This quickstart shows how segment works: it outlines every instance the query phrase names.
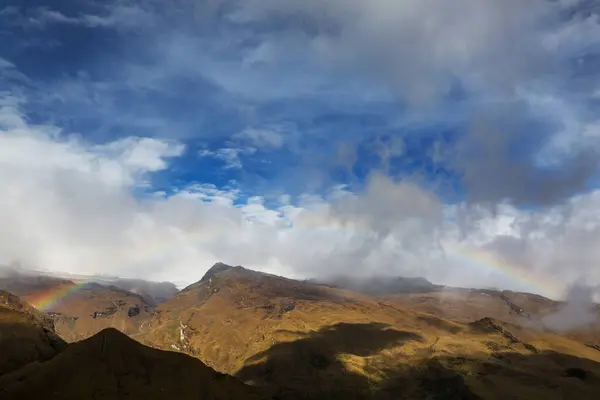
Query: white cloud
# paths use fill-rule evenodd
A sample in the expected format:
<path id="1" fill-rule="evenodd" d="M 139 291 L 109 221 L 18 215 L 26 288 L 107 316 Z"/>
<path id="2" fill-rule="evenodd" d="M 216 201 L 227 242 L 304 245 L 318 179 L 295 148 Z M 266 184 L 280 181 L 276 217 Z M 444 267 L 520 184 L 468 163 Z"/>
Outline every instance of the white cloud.
<path id="1" fill-rule="evenodd" d="M 187 185 L 184 191 L 177 191 L 179 195 L 188 198 L 199 199 L 206 202 L 218 202 L 227 205 L 233 205 L 235 199 L 239 196 L 240 192 L 239 190 L 231 188 L 221 189 L 217 188 L 215 185 L 206 183 L 202 184 L 196 184 Z"/>
<path id="2" fill-rule="evenodd" d="M 143 26 L 151 26 L 155 22 L 154 20 L 155 16 L 143 8 L 132 4 L 126 5 L 120 4 L 106 6 L 104 15 L 83 15 L 79 17 L 80 21 L 85 25 L 91 27 L 106 27 L 127 28 L 131 28 Z"/>
<path id="3" fill-rule="evenodd" d="M 270 151 L 280 149 L 283 145 L 283 136 L 274 130 L 247 129 L 232 136 L 226 143 L 227 147 L 220 148 L 216 150 L 201 149 L 197 154 L 201 157 L 211 157 L 223 161 L 226 169 L 243 169 L 243 163 L 240 156 L 250 156 L 260 151 Z"/>
<path id="4" fill-rule="evenodd" d="M 261 149 L 278 149 L 282 147 L 284 143 L 284 138 L 281 133 L 271 129 L 247 129 L 231 137 L 233 140 L 248 144 L 253 147 Z"/>
<path id="5" fill-rule="evenodd" d="M 182 153 L 181 145 L 152 139 L 129 138 L 102 145 L 89 144 L 76 137 L 68 137 L 53 127 L 29 125 L 16 108 L 3 107 L 2 112 L 13 115 L 11 125 L 3 125 L 0 135 L 0 177 L 4 190 L 0 202 L 0 264 L 19 262 L 27 266 L 74 273 L 97 273 L 190 283 L 196 281 L 212 263 L 220 260 L 299 278 L 341 274 L 360 276 L 377 275 L 422 275 L 436 282 L 467 286 L 500 286 L 554 295 L 585 276 L 588 284 L 600 284 L 596 266 L 600 256 L 596 243 L 600 236 L 600 219 L 595 211 L 600 207 L 600 191 L 575 198 L 567 204 L 541 211 L 520 211 L 508 205 L 499 208 L 495 214 L 485 209 L 466 205 L 446 206 L 430 193 L 407 181 L 395 182 L 382 175 L 372 175 L 364 192 L 352 193 L 341 185 L 322 197 L 306 195 L 296 199 L 286 196 L 279 207 L 268 207 L 260 196 L 243 200 L 239 191 L 206 184 L 191 185 L 174 193 L 138 198 L 132 195 L 132 188 L 145 183 L 151 173 L 169 168 L 168 160 Z M 469 265 L 469 259 L 452 257 L 448 249 L 473 248 L 512 265 L 512 272 L 492 271 L 485 265 Z M 555 286 L 526 286 L 518 278 L 519 274 L 538 278 Z"/>
<path id="6" fill-rule="evenodd" d="M 219 160 L 223 161 L 225 164 L 225 168 L 230 169 L 241 169 L 243 166 L 241 158 L 240 160 L 240 155 L 247 156 L 254 154 L 256 151 L 256 149 L 251 147 L 245 148 L 234 148 L 228 147 L 226 148 L 221 148 L 215 151 L 204 149 L 200 150 L 198 153 L 200 157 L 212 157 Z"/>
<path id="7" fill-rule="evenodd" d="M 90 28 L 107 27 L 119 29 L 125 29 L 146 26 L 150 26 L 154 22 L 152 14 L 142 7 L 131 4 L 127 4 L 110 3 L 102 7 L 100 14 L 92 14 L 80 13 L 73 15 L 66 15 L 62 12 L 48 7 L 38 7 L 21 10 L 15 7 L 6 7 L 0 10 L 0 18 L 5 18 L 8 24 L 19 25 L 28 28 L 44 29 L 49 25 L 59 24 L 76 25 Z"/>
<path id="8" fill-rule="evenodd" d="M 165 161 L 165 157 L 171 157 L 180 156 L 184 150 L 184 146 L 175 142 L 169 142 L 147 138 L 133 138 L 129 137 L 115 141 L 105 145 L 95 147 L 94 149 L 117 159 L 119 163 L 133 171 L 138 171 L 143 173 L 157 171 L 165 169 L 167 165 Z"/>
<path id="9" fill-rule="evenodd" d="M 8 82 L 17 82 L 21 84 L 28 83 L 31 81 L 24 74 L 19 71 L 13 63 L 1 57 L 0 58 L 0 79 L 6 80 Z"/>
<path id="10" fill-rule="evenodd" d="M 149 100 L 126 111 L 118 106 L 123 88 L 146 96 L 148 90 L 175 97 L 182 95 L 174 82 L 207 80 L 221 87 L 228 95 L 215 100 L 219 107 L 240 110 L 253 128 L 238 133 L 220 150 L 200 153 L 224 161 L 227 168 L 242 169 L 244 156 L 256 151 L 276 150 L 291 141 L 287 131 L 255 122 L 255 106 L 239 99 L 268 100 L 322 99 L 331 87 L 336 93 L 333 108 L 350 98 L 359 104 L 378 90 L 363 81 L 376 81 L 393 90 L 396 96 L 417 103 L 443 97 L 451 86 L 459 81 L 492 109 L 523 100 L 523 92 L 542 97 L 557 96 L 555 106 L 525 101 L 521 110 L 533 110 L 534 114 L 551 114 L 553 122 L 566 127 L 563 133 L 548 127 L 546 146 L 551 149 L 538 158 L 552 161 L 563 173 L 548 182 L 539 178 L 537 167 L 545 165 L 515 165 L 508 153 L 517 138 L 527 141 L 528 131 L 512 135 L 497 126 L 517 120 L 517 112 L 512 110 L 488 124 L 480 137 L 468 137 L 469 148 L 486 150 L 471 156 L 447 150 L 444 154 L 459 154 L 459 162 L 451 167 L 464 176 L 465 184 L 473 195 L 471 200 L 492 203 L 509 199 L 522 204 L 555 203 L 582 189 L 596 170 L 599 148 L 594 145 L 597 122 L 584 120 L 578 107 L 585 111 L 584 93 L 574 99 L 557 90 L 566 86 L 561 80 L 571 77 L 572 55 L 599 46 L 597 14 L 569 19 L 559 18 L 566 7 L 576 3 L 545 1 L 454 0 L 451 4 L 443 0 L 391 0 L 231 1 L 218 1 L 207 3 L 183 1 L 172 7 L 162 8 L 151 2 L 126 2 L 133 11 L 115 3 L 103 9 L 102 16 L 116 26 L 127 21 L 159 21 L 159 26 L 148 24 L 147 41 L 136 42 L 153 62 L 149 64 L 131 62 L 123 66 L 114 81 L 100 82 L 80 77 L 70 82 L 43 87 L 38 96 L 53 113 L 57 99 L 65 106 L 60 112 L 74 116 L 75 121 L 97 118 L 103 121 L 102 130 L 108 131 L 114 126 L 161 136 L 210 135 L 211 129 L 201 129 L 209 117 L 198 112 L 192 125 L 189 118 L 173 118 L 161 107 L 154 108 Z M 383 170 L 388 169 L 391 158 L 400 156 L 404 150 L 400 140 L 372 149 L 380 155 Z M 355 137 L 348 140 L 349 145 L 340 144 L 339 164 L 351 172 L 357 158 Z M 41 9 L 40 14 L 51 20 L 73 20 L 87 24 L 83 14 L 65 16 L 49 9 Z M 470 114 L 456 118 L 479 118 L 483 108 L 467 101 Z M 206 20 L 213 18 L 225 27 L 234 22 L 237 29 L 218 29 L 218 37 L 211 36 L 215 27 Z M 198 16 L 197 27 L 176 18 L 188 14 Z M 563 157 L 555 150 L 564 148 L 564 142 L 576 150 Z M 148 14 L 148 19 L 126 17 L 131 13 Z M 399 111 L 399 119 L 411 119 L 407 111 Z M 493 143 L 486 149 L 481 137 Z M 199 93 L 196 101 L 203 103 L 203 93 Z M 534 183 L 543 181 L 545 186 L 540 189 Z M 249 67 L 243 60 L 254 60 Z M 498 177 L 497 170 L 507 171 Z M 294 119 L 296 109 L 289 113 Z M 293 150 L 303 151 L 300 145 Z"/>
<path id="11" fill-rule="evenodd" d="M 446 1 L 442 0 L 375 0 L 293 1 L 257 0 L 240 2 L 237 9 L 229 18 L 238 23 L 265 23 L 279 20 L 287 22 L 283 31 L 268 37 L 257 45 L 255 52 L 249 54 L 248 59 L 275 62 L 284 58 L 290 51 L 307 53 L 329 66 L 366 72 L 373 78 L 382 79 L 395 86 L 401 94 L 416 102 L 431 100 L 446 92 L 456 77 L 472 88 L 484 87 L 502 90 L 518 85 L 521 79 L 537 77 L 545 69 L 554 67 L 543 42 L 545 32 L 540 29 L 543 22 L 554 21 L 561 9 L 559 4 L 542 0 L 527 1 L 467 0 Z"/>
<path id="12" fill-rule="evenodd" d="M 168 170 L 170 159 L 183 153 L 182 145 L 158 139 L 126 138 L 96 146 L 76 136 L 67 136 L 52 126 L 34 126 L 19 112 L 23 98 L 3 93 L 0 102 L 0 179 L 3 189 L 0 205 L 0 263 L 19 261 L 26 265 L 76 273 L 101 273 L 189 282 L 197 281 L 211 264 L 219 260 L 298 277 L 344 274 L 362 275 L 377 274 L 422 275 L 436 282 L 467 286 L 495 285 L 555 295 L 583 277 L 591 284 L 600 283 L 598 274 L 600 223 L 596 210 L 600 207 L 600 192 L 592 192 L 534 211 L 521 210 L 501 201 L 517 180 L 519 190 L 533 190 L 520 176 L 532 177 L 528 169 L 509 173 L 508 154 L 499 154 L 493 141 L 480 160 L 468 160 L 473 180 L 475 188 L 494 189 L 488 198 L 496 211 L 470 204 L 448 205 L 410 181 L 396 182 L 381 175 L 372 175 L 364 191 L 352 194 L 346 187 L 335 187 L 325 196 L 306 194 L 295 199 L 283 194 L 280 207 L 268 207 L 262 198 L 245 199 L 237 190 L 199 183 L 173 193 L 137 198 L 131 191 L 146 185 L 153 172 Z M 561 72 L 552 52 L 561 51 L 586 34 L 586 48 L 595 46 L 596 19 L 571 22 L 552 34 L 537 29 L 539 20 L 556 14 L 557 5 L 546 1 L 439 0 L 261 1 L 240 2 L 230 19 L 240 24 L 276 22 L 279 18 L 290 20 L 283 32 L 260 35 L 255 51 L 248 52 L 244 69 L 285 60 L 301 60 L 344 73 L 350 71 L 389 83 L 416 103 L 441 96 L 457 76 L 475 91 L 483 87 L 503 94 L 549 70 Z M 159 51 L 166 50 L 157 69 L 136 69 L 127 84 L 160 91 L 162 82 L 174 76 L 197 77 L 201 66 L 218 72 L 223 64 L 203 60 L 203 43 L 180 34 L 160 41 Z M 243 168 L 242 158 L 260 151 L 280 149 L 286 142 L 285 132 L 270 128 L 245 130 L 217 151 L 201 150 L 198 155 L 222 160 L 228 168 Z M 31 17 L 39 24 L 75 24 L 85 26 L 131 26 L 152 21 L 142 16 L 148 11 L 120 7 L 100 16 L 63 14 L 44 8 Z M 566 143 L 581 145 L 581 137 L 589 136 L 588 144 L 596 140 L 596 123 L 584 121 L 575 107 L 567 107 L 568 99 L 546 102 L 548 92 L 541 89 L 542 94 L 528 104 L 573 124 L 565 124 Z M 232 88 L 238 83 L 258 92 L 271 89 L 283 97 L 289 95 L 289 86 L 267 88 L 248 70 L 246 75 L 231 67 L 219 77 Z M 404 154 L 405 144 L 399 141 L 375 150 L 384 160 Z M 87 97 L 79 93 L 92 85 L 76 85 L 57 92 L 78 101 Z M 341 149 L 342 164 L 353 164 L 355 150 Z M 14 65 L 0 59 L 0 73 L 15 72 Z M 473 249 L 488 256 L 481 262 L 467 252 Z M 524 275 L 531 282 L 549 283 L 550 288 L 521 282 Z M 155 119 L 136 121 L 145 127 L 157 125 Z M 3 10 L 0 16 L 13 15 L 15 10 Z M 305 81 L 292 82 L 303 90 Z M 556 155 L 556 144 L 546 158 Z M 485 137 L 503 138 L 503 132 Z M 510 264 L 508 272 L 497 266 Z"/>
<path id="13" fill-rule="evenodd" d="M 0 69 L 4 70 L 5 69 L 13 68 L 14 66 L 14 64 L 2 58 L 0 58 Z"/>
<path id="14" fill-rule="evenodd" d="M 597 319 L 596 304 L 594 304 L 594 289 L 584 284 L 576 283 L 567 291 L 566 298 L 566 304 L 556 312 L 546 316 L 541 321 L 544 326 L 555 331 L 565 331 L 584 328 L 593 330 Z"/>

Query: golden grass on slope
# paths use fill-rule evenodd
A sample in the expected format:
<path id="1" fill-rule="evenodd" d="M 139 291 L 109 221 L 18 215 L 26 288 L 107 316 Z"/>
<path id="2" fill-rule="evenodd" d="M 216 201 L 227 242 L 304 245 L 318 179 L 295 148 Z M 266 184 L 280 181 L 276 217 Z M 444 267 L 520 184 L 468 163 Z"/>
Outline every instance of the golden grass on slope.
<path id="1" fill-rule="evenodd" d="M 138 336 L 139 340 L 159 348 L 175 348 L 197 357 L 217 370 L 235 375 L 245 381 L 268 388 L 280 398 L 298 398 L 300 392 L 306 398 L 379 398 L 383 399 L 422 398 L 489 398 L 492 392 L 527 400 L 531 381 L 536 381 L 536 393 L 549 399 L 563 398 L 556 394 L 565 392 L 584 400 L 600 388 L 594 379 L 600 375 L 598 364 L 600 353 L 572 340 L 488 319 L 476 324 L 464 324 L 427 313 L 415 311 L 400 302 L 383 300 L 343 290 L 307 284 L 236 268 L 214 274 L 210 280 L 194 285 L 159 307 L 158 313 L 148 324 L 148 330 Z M 585 377 L 568 376 L 568 369 L 587 371 Z"/>
<path id="2" fill-rule="evenodd" d="M 429 313 L 444 318 L 459 322 L 466 323 L 489 316 L 502 321 L 520 325 L 539 331 L 551 331 L 552 327 L 547 325 L 545 318 L 559 311 L 566 304 L 533 294 L 504 291 L 465 289 L 453 289 L 452 288 L 425 293 L 403 293 L 385 296 L 385 300 L 400 307 L 407 307 L 413 310 Z M 596 319 L 583 326 L 564 327 L 554 333 L 585 343 L 600 345 L 600 306 L 590 307 L 590 313 L 596 315 Z M 523 310 L 517 313 L 511 306 L 511 302 L 514 308 Z"/>
<path id="3" fill-rule="evenodd" d="M 229 376 L 218 373 L 195 359 L 183 354 L 155 350 L 140 344 L 115 329 L 106 329 L 86 340 L 69 345 L 53 333 L 52 320 L 15 296 L 4 292 L 0 292 L 0 398 L 4 400 L 27 400 L 36 398 L 70 400 L 91 399 L 216 399 L 253 399 L 266 398 L 259 389 L 250 387 Z"/>

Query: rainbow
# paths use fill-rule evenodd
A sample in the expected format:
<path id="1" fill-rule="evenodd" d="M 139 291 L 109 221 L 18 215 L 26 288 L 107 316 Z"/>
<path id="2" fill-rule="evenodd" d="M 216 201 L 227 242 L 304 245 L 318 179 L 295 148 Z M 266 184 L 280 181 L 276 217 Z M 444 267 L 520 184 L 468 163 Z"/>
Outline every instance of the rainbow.
<path id="1" fill-rule="evenodd" d="M 71 283 L 65 284 L 45 290 L 41 292 L 28 296 L 28 302 L 40 311 L 50 311 L 62 301 L 71 297 L 75 293 L 83 289 L 84 286 L 90 281 L 84 280 Z"/>
<path id="2" fill-rule="evenodd" d="M 511 281 L 518 290 L 528 291 L 546 296 L 555 299 L 562 297 L 564 294 L 564 283 L 561 283 L 551 277 L 536 271 L 535 268 L 516 264 L 476 247 L 453 244 L 445 244 L 444 250 L 448 256 L 458 261 L 466 268 L 472 268 L 480 272 L 483 270 L 489 273 L 499 275 Z"/>
<path id="3" fill-rule="evenodd" d="M 443 250 L 443 259 L 453 267 L 458 267 L 466 273 L 472 272 L 474 276 L 485 274 L 489 276 L 498 277 L 500 289 L 508 289 L 539 294 L 554 299 L 561 299 L 564 295 L 565 287 L 564 283 L 530 265 L 519 265 L 508 260 L 476 246 L 459 243 L 452 241 L 444 241 L 441 246 Z M 347 233 L 360 234 L 365 230 L 358 224 L 349 225 L 338 222 L 305 219 L 296 227 L 301 228 L 338 231 L 343 231 Z"/>
<path id="4" fill-rule="evenodd" d="M 474 276 L 485 274 L 489 276 L 497 277 L 501 284 L 499 285 L 501 289 L 508 289 L 539 294 L 554 299 L 561 299 L 565 293 L 565 282 L 561 282 L 530 265 L 519 265 L 474 245 L 468 245 L 452 241 L 444 241 L 441 245 L 444 262 L 450 263 L 452 267 L 458 267 L 466 273 L 472 272 Z M 342 231 L 346 233 L 361 234 L 365 230 L 358 224 L 346 224 L 338 222 L 304 219 L 296 227 L 301 228 L 338 231 Z"/>
<path id="5" fill-rule="evenodd" d="M 474 275 L 486 274 L 498 277 L 501 281 L 501 288 L 525 291 L 542 295 L 555 299 L 561 298 L 564 294 L 565 282 L 560 282 L 530 266 L 520 265 L 511 262 L 481 248 L 454 242 L 443 242 L 442 247 L 446 261 L 463 269 L 466 274 L 472 271 Z M 81 290 L 90 280 L 82 277 L 73 283 L 58 286 L 33 295 L 29 297 L 29 302 L 37 308 L 43 311 L 51 310 L 64 300 Z M 346 224 L 329 221 L 315 220 L 309 218 L 295 224 L 297 228 L 304 229 L 328 230 L 348 234 L 361 234 L 364 229 L 358 224 L 349 226 Z M 148 262 L 155 262 L 166 256 L 173 250 L 166 244 L 157 241 L 148 247 L 153 250 L 141 252 L 131 261 L 135 265 L 142 265 Z M 206 239 L 213 239 L 226 229 L 222 228 L 206 232 L 202 231 L 189 234 L 188 238 L 201 242 Z"/>

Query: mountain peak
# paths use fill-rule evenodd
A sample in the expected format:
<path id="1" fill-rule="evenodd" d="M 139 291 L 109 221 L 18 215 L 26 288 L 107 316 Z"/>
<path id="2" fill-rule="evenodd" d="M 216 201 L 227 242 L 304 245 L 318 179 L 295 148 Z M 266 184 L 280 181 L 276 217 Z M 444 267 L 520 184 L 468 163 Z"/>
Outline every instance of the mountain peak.
<path id="1" fill-rule="evenodd" d="M 217 262 L 219 263 L 214 264 L 205 274 L 200 281 L 200 283 L 203 283 L 209 281 L 212 277 L 213 276 L 221 272 L 234 268 L 234 267 L 221 262 Z"/>

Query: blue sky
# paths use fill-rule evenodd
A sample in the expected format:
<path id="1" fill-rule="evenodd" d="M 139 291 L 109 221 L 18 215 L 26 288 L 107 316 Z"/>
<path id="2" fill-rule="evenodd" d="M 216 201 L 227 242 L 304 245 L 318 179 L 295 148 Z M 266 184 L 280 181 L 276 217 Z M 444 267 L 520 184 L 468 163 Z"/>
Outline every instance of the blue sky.
<path id="1" fill-rule="evenodd" d="M 578 112 L 593 115 L 596 99 L 584 99 L 578 81 L 594 82 L 594 48 L 586 48 L 591 54 L 577 54 L 577 60 L 570 60 L 571 54 L 544 54 L 556 67 L 551 71 L 547 65 L 524 73 L 508 59 L 504 67 L 522 75 L 511 79 L 512 90 L 485 82 L 478 87 L 467 81 L 473 73 L 488 73 L 489 66 L 462 71 L 452 64 L 430 67 L 431 71 L 413 71 L 432 61 L 428 50 L 400 49 L 413 57 L 421 57 L 406 69 L 415 83 L 377 75 L 407 62 L 381 53 L 395 50 L 384 38 L 365 38 L 385 48 L 373 51 L 379 65 L 370 65 L 363 47 L 348 55 L 349 61 L 338 64 L 322 59 L 309 48 L 321 37 L 338 46 L 335 29 L 348 29 L 334 16 L 331 20 L 315 18 L 313 8 L 260 10 L 232 2 L 181 2 L 177 8 L 150 1 L 84 2 L 14 2 L 3 2 L 3 44 L 0 56 L 28 78 L 27 84 L 5 77 L 4 85 L 20 85 L 28 96 L 27 113 L 32 122 L 50 122 L 93 143 L 103 143 L 125 136 L 146 136 L 176 140 L 186 144 L 186 154 L 159 178 L 163 187 L 167 180 L 212 182 L 220 186 L 233 179 L 249 194 L 262 194 L 272 188 L 297 194 L 307 191 L 321 192 L 336 182 L 360 186 L 371 171 L 381 170 L 398 179 L 413 175 L 433 185 L 447 201 L 467 198 L 469 188 L 462 177 L 465 167 L 455 160 L 459 141 L 467 136 L 478 113 L 498 113 L 484 123 L 506 142 L 501 162 L 517 168 L 531 168 L 526 186 L 548 178 L 543 169 L 534 165 L 533 159 L 548 138 L 561 129 L 562 122 L 514 95 L 515 88 L 538 85 L 551 95 L 580 98 Z M 275 148 L 253 148 L 252 139 L 241 143 L 232 138 L 247 130 L 270 132 L 280 137 Z M 411 104 L 424 88 L 437 80 L 440 85 L 420 105 Z M 495 202 L 504 194 L 521 202 L 520 196 L 533 197 L 507 189 L 493 195 Z M 583 189 L 580 181 L 559 194 L 564 197 Z M 489 55 L 473 49 L 473 64 Z M 219 149 L 236 149 L 227 156 Z M 467 149 L 461 157 L 475 157 Z M 417 27 L 406 35 L 422 33 Z M 446 153 L 444 157 L 435 157 L 436 151 Z M 595 171 L 588 171 L 589 179 L 595 178 Z M 536 44 L 533 50 L 541 52 L 542 45 Z M 533 198 L 526 203 L 545 201 Z M 316 2 L 312 8 L 325 7 Z M 372 7 L 386 7 L 376 2 Z"/>
<path id="2" fill-rule="evenodd" d="M 232 194 L 233 207 L 247 207 L 249 200 L 260 198 L 265 210 L 280 213 L 284 206 L 300 207 L 311 196 L 326 199 L 338 190 L 359 197 L 368 192 L 371 177 L 381 176 L 397 185 L 412 184 L 434 197 L 443 208 L 488 210 L 495 216 L 501 207 L 510 206 L 518 213 L 545 213 L 596 191 L 599 181 L 600 93 L 599 75 L 600 33 L 598 9 L 591 0 L 501 1 L 332 0 L 290 1 L 183 0 L 170 4 L 154 0 L 0 1 L 0 90 L 8 110 L 30 127 L 41 126 L 55 144 L 73 141 L 91 154 L 123 139 L 146 138 L 165 144 L 171 153 L 159 155 L 166 165 L 140 168 L 143 183 L 128 187 L 135 201 L 164 192 L 166 198 L 198 186 Z M 518 260 L 522 255 L 503 255 Z"/>

